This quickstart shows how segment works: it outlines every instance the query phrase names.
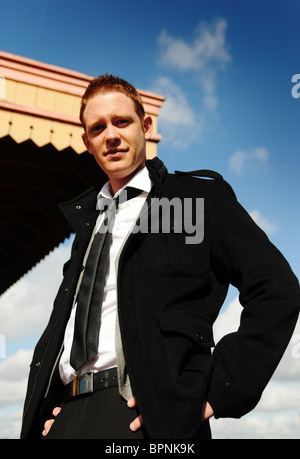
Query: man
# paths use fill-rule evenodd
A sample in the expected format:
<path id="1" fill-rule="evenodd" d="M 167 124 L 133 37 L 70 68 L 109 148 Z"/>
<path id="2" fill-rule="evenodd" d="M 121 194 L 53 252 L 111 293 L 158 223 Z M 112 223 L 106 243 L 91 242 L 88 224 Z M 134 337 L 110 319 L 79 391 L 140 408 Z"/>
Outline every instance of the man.
<path id="1" fill-rule="evenodd" d="M 40 438 L 42 430 L 44 438 L 148 438 L 159 439 L 210 438 L 209 417 L 230 417 L 239 418 L 254 408 L 280 360 L 293 332 L 299 312 L 299 285 L 287 262 L 238 203 L 232 190 L 219 174 L 207 171 L 169 174 L 159 158 L 146 162 L 146 142 L 152 135 L 152 121 L 144 112 L 141 101 L 135 89 L 125 81 L 113 76 L 105 75 L 92 81 L 82 100 L 81 120 L 84 127 L 83 142 L 110 180 L 102 189 L 94 188 L 61 207 L 76 234 L 70 259 L 64 267 L 64 279 L 57 295 L 48 325 L 34 352 L 24 409 L 22 438 Z M 92 358 L 82 357 L 79 370 L 74 363 L 75 348 L 81 353 L 89 338 L 76 348 L 77 332 L 83 336 L 80 304 L 93 243 L 100 232 L 106 217 L 102 214 L 104 199 L 116 202 L 118 197 L 120 202 L 111 230 L 112 236 L 108 264 L 105 268 L 104 294 L 96 309 L 101 311 L 100 326 L 96 325 L 98 347 Z M 230 282 L 240 290 L 240 301 L 244 309 L 239 330 L 226 336 L 214 347 L 212 326 L 225 299 Z M 161 207 L 162 215 L 153 213 L 157 202 L 177 203 L 177 212 L 172 213 L 169 206 Z M 139 190 L 137 195 L 126 202 L 121 199 L 121 192 L 130 187 Z M 94 390 L 86 389 L 92 379 Z M 55 420 L 49 420 L 52 409 Z M 191 228 L 196 231 L 193 239 Z"/>

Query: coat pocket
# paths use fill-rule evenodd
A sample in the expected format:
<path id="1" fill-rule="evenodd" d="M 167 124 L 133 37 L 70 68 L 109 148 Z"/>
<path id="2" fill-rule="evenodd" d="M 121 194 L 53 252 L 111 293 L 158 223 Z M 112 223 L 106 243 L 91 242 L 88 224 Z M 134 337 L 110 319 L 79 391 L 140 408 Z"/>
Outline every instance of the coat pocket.
<path id="1" fill-rule="evenodd" d="M 156 316 L 163 338 L 171 384 L 176 391 L 182 396 L 199 400 L 203 400 L 205 396 L 214 364 L 214 360 L 211 354 L 211 348 L 215 346 L 213 338 L 212 327 L 210 320 L 199 314 L 182 311 L 159 313 Z"/>

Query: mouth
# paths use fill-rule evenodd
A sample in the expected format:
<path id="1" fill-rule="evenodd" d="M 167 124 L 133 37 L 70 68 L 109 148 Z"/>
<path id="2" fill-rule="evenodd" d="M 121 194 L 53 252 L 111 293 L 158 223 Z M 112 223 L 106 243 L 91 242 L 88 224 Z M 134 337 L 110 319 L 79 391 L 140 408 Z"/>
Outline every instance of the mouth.
<path id="1" fill-rule="evenodd" d="M 105 157 L 110 156 L 121 156 L 129 150 L 127 149 L 122 149 L 119 148 L 115 149 L 111 149 L 105 152 L 104 155 Z"/>

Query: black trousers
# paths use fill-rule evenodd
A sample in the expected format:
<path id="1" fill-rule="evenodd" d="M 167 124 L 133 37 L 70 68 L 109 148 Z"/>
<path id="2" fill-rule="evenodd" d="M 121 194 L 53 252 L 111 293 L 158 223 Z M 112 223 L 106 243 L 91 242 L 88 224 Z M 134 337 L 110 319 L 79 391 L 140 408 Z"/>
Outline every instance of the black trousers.
<path id="1" fill-rule="evenodd" d="M 143 428 L 135 432 L 130 431 L 129 425 L 139 414 L 137 408 L 128 408 L 127 403 L 120 395 L 117 386 L 97 391 L 91 395 L 81 396 L 73 399 L 64 404 L 61 411 L 57 417 L 48 434 L 44 439 L 141 439 L 148 438 Z"/>

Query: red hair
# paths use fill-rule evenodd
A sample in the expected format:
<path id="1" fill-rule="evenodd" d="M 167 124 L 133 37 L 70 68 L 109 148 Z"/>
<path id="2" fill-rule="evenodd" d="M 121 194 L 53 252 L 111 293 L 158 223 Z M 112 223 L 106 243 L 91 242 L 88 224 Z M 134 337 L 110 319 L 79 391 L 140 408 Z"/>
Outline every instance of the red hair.
<path id="1" fill-rule="evenodd" d="M 99 93 L 103 93 L 110 92 L 114 91 L 123 93 L 133 101 L 135 108 L 137 114 L 142 121 L 144 121 L 145 113 L 141 97 L 138 93 L 135 87 L 129 83 L 127 81 L 116 76 L 106 74 L 95 78 L 91 81 L 84 94 L 81 99 L 80 114 L 80 120 L 84 128 L 85 126 L 83 118 L 85 108 L 89 99 Z"/>

